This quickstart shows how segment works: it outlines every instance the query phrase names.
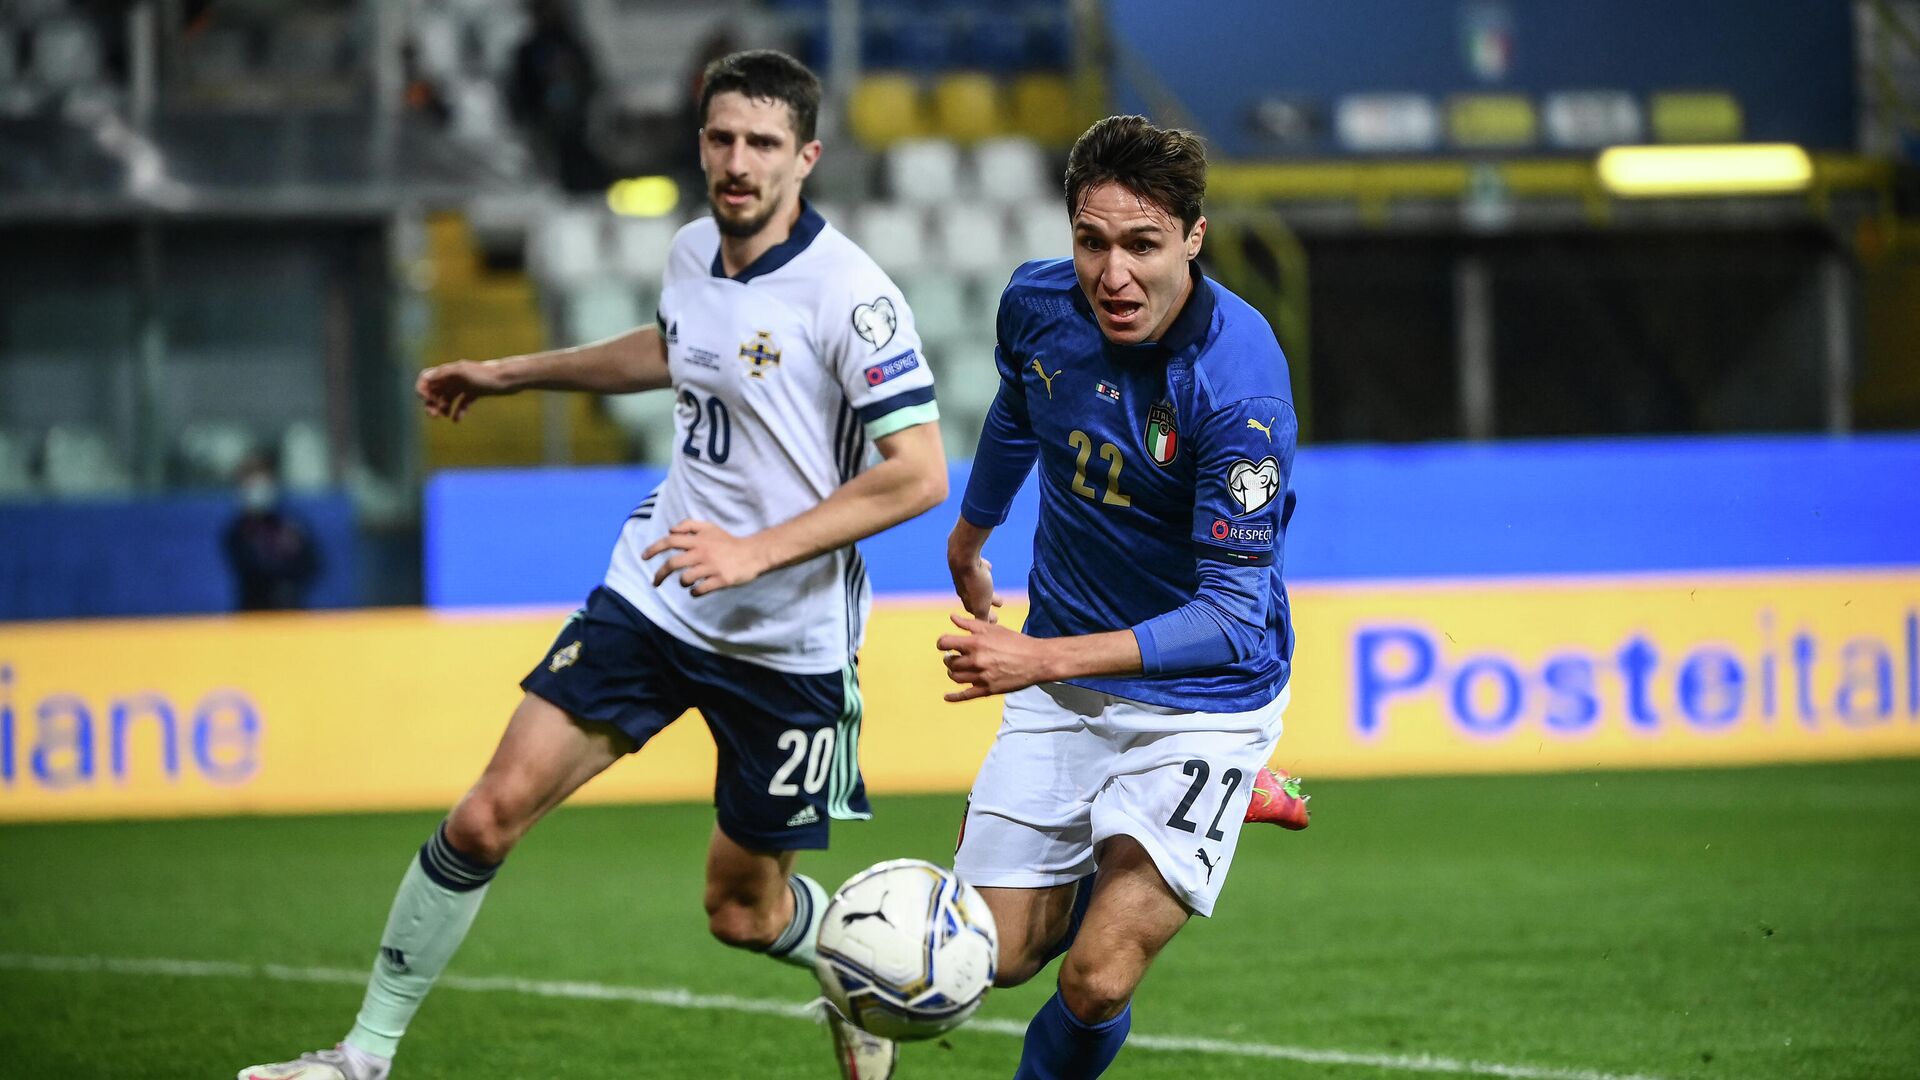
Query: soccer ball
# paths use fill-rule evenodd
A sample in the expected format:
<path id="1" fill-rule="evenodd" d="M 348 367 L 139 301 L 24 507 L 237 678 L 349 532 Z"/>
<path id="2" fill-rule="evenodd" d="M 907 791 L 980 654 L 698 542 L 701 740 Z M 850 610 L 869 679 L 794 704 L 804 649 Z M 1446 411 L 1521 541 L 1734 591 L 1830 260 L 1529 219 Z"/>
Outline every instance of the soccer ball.
<path id="1" fill-rule="evenodd" d="M 841 1014 L 872 1034 L 902 1042 L 932 1038 L 959 1026 L 977 1009 L 992 984 L 997 964 L 997 929 L 981 894 L 945 869 L 922 860 L 902 859 L 880 863 L 853 876 L 836 892 L 827 909 L 818 934 L 816 972 L 830 1002 Z"/>

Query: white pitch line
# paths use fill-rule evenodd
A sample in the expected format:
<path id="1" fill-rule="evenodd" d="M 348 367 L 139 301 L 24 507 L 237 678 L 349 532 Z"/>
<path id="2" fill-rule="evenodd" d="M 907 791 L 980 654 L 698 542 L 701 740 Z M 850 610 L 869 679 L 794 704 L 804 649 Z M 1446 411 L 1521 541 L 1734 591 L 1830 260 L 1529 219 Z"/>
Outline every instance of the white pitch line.
<path id="1" fill-rule="evenodd" d="M 1140 1049 L 1375 1068 L 1402 1072 L 1501 1077 L 1507 1080 L 1660 1080 L 1645 1075 L 1479 1061 L 1438 1056 L 1376 1054 L 1205 1038 L 1136 1034 L 1129 1037 L 1128 1046 Z M 579 981 L 532 980 L 512 977 L 443 975 L 435 985 L 462 991 L 499 992 L 572 1000 L 616 1001 L 680 1009 L 722 1011 L 800 1019 L 814 1018 L 809 1006 L 771 1000 L 696 993 L 685 989 L 625 986 Z M 255 979 L 360 986 L 369 978 L 366 970 L 156 958 L 149 959 L 0 954 L 0 970 L 203 978 Z M 1003 1019 L 977 1019 L 968 1023 L 964 1030 L 1023 1038 L 1027 1024 Z"/>

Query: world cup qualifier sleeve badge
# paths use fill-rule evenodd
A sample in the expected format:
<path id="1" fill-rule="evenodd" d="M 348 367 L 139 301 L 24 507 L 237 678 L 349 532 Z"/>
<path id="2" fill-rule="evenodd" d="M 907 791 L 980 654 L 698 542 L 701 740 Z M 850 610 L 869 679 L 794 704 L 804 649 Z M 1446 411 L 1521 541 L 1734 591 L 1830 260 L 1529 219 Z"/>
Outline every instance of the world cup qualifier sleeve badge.
<path id="1" fill-rule="evenodd" d="M 1150 459 L 1158 466 L 1164 467 L 1170 465 L 1177 453 L 1179 439 L 1175 412 L 1170 401 L 1161 401 L 1151 406 L 1147 417 L 1144 440 Z"/>

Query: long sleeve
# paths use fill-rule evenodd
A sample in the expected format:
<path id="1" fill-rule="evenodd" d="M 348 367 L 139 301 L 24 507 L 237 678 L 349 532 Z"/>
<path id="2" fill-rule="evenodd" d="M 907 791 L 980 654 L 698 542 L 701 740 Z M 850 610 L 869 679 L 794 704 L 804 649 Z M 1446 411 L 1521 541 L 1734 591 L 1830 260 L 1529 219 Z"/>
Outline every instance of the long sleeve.
<path id="1" fill-rule="evenodd" d="M 1194 600 L 1132 627 L 1141 652 L 1143 670 L 1148 676 L 1230 665 L 1252 655 L 1266 635 L 1272 575 L 1267 567 L 1202 557 L 1197 564 L 1199 586 Z"/>

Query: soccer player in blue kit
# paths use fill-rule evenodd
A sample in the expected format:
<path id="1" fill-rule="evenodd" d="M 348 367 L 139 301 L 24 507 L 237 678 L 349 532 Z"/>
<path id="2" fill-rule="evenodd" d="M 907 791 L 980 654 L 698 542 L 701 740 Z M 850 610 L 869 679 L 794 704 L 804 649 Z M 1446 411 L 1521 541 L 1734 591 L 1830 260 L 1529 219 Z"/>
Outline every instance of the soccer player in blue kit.
<path id="1" fill-rule="evenodd" d="M 1205 153 L 1197 138 L 1129 116 L 1096 122 L 1072 148 L 1065 181 L 1074 257 L 1022 265 L 1003 293 L 997 321 L 999 389 L 985 424 L 961 512 L 949 541 L 950 572 L 968 616 L 939 641 L 958 700 L 1006 693 L 1002 726 L 971 793 L 955 871 L 983 893 L 1000 929 L 999 985 L 1019 985 L 1065 949 L 1056 992 L 1030 1022 L 1016 1080 L 1098 1077 L 1117 1055 L 1131 1023 L 1130 1000 L 1153 960 L 1193 914 L 1209 915 L 1227 875 L 1255 781 L 1280 736 L 1294 640 L 1280 552 L 1295 499 L 1289 485 L 1297 432 L 1286 361 L 1267 322 L 1245 302 L 1201 274 L 1195 263 L 1205 235 Z M 1041 502 L 1024 632 L 1002 627 L 983 545 L 1037 462 Z"/>

